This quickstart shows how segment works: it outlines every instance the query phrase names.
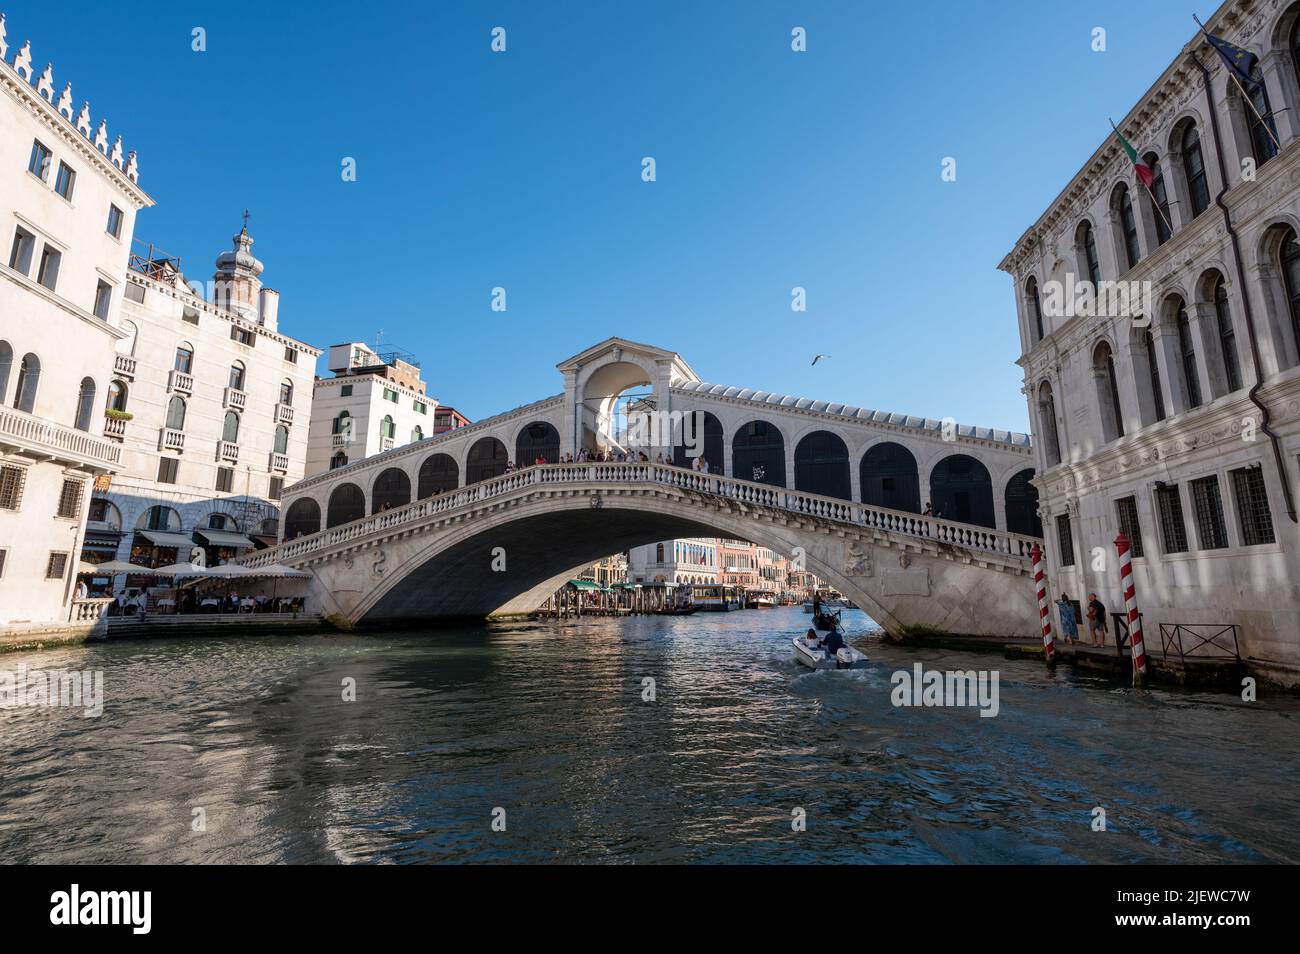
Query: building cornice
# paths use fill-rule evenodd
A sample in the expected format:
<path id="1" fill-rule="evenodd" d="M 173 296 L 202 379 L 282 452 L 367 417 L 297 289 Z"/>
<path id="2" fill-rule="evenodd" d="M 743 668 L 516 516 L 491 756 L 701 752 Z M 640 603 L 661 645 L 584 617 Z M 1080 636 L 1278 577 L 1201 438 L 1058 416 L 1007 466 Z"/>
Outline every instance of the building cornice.
<path id="1" fill-rule="evenodd" d="M 125 338 L 126 334 L 119 329 L 53 292 L 29 278 L 1 263 L 0 274 L 7 278 L 15 284 L 39 298 L 90 325 L 96 330 L 103 333 L 116 340 Z"/>

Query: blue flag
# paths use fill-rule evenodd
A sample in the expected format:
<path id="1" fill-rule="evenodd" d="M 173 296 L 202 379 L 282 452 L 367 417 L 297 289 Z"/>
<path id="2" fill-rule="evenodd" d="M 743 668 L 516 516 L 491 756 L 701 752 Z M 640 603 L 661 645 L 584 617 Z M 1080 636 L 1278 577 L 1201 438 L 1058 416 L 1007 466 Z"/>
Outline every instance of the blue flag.
<path id="1" fill-rule="evenodd" d="M 1207 32 L 1206 33 L 1207 40 L 1218 52 L 1227 66 L 1239 79 L 1246 90 L 1249 91 L 1258 81 L 1252 76 L 1259 58 L 1252 53 Z"/>

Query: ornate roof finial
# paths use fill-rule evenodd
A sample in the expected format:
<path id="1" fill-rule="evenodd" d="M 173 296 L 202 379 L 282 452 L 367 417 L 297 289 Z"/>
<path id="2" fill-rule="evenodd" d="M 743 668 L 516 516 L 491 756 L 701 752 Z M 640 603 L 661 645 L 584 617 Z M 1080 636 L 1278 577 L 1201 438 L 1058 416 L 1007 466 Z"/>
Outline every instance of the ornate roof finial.
<path id="1" fill-rule="evenodd" d="M 101 121 L 94 137 L 94 146 L 107 156 L 108 148 L 108 137 L 106 129 L 106 119 Z"/>
<path id="2" fill-rule="evenodd" d="M 243 230 L 246 234 L 247 230 L 247 227 L 250 216 L 250 211 L 246 208 L 243 213 L 242 217 L 243 221 Z"/>
<path id="3" fill-rule="evenodd" d="M 56 109 L 70 121 L 73 120 L 72 107 L 71 84 L 69 81 L 60 95 Z"/>
<path id="4" fill-rule="evenodd" d="M 30 40 L 26 40 L 13 61 L 13 69 L 26 81 L 30 84 L 32 75 L 31 59 Z"/>
<path id="5" fill-rule="evenodd" d="M 5 16 L 3 12 L 0 12 L 0 59 L 4 59 L 7 55 L 8 49 L 6 41 L 6 37 L 7 33 L 5 25 Z"/>
<path id="6" fill-rule="evenodd" d="M 83 105 L 74 122 L 77 128 L 87 139 L 91 139 L 90 122 L 90 113 L 88 101 L 83 101 Z"/>
<path id="7" fill-rule="evenodd" d="M 137 154 L 135 150 L 131 150 L 128 154 L 128 160 L 125 171 L 127 176 L 134 182 L 138 182 L 138 167 Z"/>
<path id="8" fill-rule="evenodd" d="M 110 161 L 114 163 L 120 170 L 123 166 L 123 152 L 121 140 L 121 136 L 118 135 L 114 143 L 110 157 Z"/>
<path id="9" fill-rule="evenodd" d="M 54 91 L 52 73 L 52 64 L 47 62 L 46 67 L 38 79 L 36 87 L 38 94 L 45 98 L 49 102 L 53 102 Z"/>

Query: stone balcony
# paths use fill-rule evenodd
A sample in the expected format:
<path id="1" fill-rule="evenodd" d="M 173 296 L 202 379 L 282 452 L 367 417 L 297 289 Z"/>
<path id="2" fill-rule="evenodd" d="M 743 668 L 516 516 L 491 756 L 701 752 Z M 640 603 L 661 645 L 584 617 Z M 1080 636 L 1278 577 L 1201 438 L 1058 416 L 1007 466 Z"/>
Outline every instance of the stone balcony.
<path id="1" fill-rule="evenodd" d="M 281 472 L 287 472 L 289 464 L 289 458 L 287 454 L 272 452 L 269 455 L 268 469 L 272 471 Z"/>
<path id="2" fill-rule="evenodd" d="M 194 383 L 193 376 L 189 374 L 173 369 L 169 373 L 167 390 L 192 396 Z"/>
<path id="3" fill-rule="evenodd" d="M 106 416 L 104 426 L 104 436 L 110 439 L 120 441 L 124 439 L 127 422 L 125 419 Z"/>
<path id="4" fill-rule="evenodd" d="M 352 437 L 350 433 L 340 433 L 332 435 L 332 446 L 335 448 L 344 448 L 348 446 L 352 443 Z"/>
<path id="5" fill-rule="evenodd" d="M 294 418 L 294 410 L 292 406 L 280 403 L 276 403 L 275 408 L 274 419 L 277 424 L 291 425 Z"/>
<path id="6" fill-rule="evenodd" d="M 233 442 L 222 440 L 217 441 L 216 461 L 220 462 L 225 461 L 234 463 L 238 461 L 239 453 L 239 444 Z"/>
<path id="7" fill-rule="evenodd" d="M 224 389 L 223 402 L 223 406 L 229 408 L 237 410 L 242 412 L 245 409 L 247 398 L 246 392 L 230 387 Z"/>
<path id="8" fill-rule="evenodd" d="M 381 437 L 380 442 L 380 453 L 391 450 L 396 445 L 393 437 Z"/>
<path id="9" fill-rule="evenodd" d="M 160 430 L 158 449 L 163 450 L 184 451 L 185 435 L 183 431 L 163 426 Z"/>
<path id="10" fill-rule="evenodd" d="M 134 357 L 128 355 L 116 354 L 114 360 L 114 373 L 130 380 L 134 379 L 137 361 Z"/>
<path id="11" fill-rule="evenodd" d="M 120 464 L 122 448 L 116 443 L 80 430 L 51 422 L 31 414 L 12 408 L 0 407 L 0 449 L 11 449 L 21 454 L 35 456 L 93 470 L 110 470 Z"/>

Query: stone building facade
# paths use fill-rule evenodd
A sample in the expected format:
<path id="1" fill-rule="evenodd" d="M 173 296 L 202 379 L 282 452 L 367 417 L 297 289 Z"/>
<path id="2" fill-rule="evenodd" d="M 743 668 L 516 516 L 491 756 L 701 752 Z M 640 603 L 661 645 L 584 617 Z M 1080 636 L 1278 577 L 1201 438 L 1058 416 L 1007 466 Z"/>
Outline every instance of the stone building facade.
<path id="1" fill-rule="evenodd" d="M 1118 126 L 1157 178 L 1146 187 L 1113 135 L 1102 144 L 1000 264 L 1015 282 L 1026 396 L 1033 421 L 1035 467 L 1052 593 L 1082 602 L 1094 590 L 1111 609 L 1122 609 L 1115 540 L 1121 530 L 1133 540 L 1135 583 L 1150 651 L 1161 651 L 1161 627 L 1195 623 L 1203 633 L 1235 623 L 1243 657 L 1282 682 L 1300 679 L 1300 546 L 1295 503 L 1300 465 L 1300 46 L 1300 3 L 1277 0 L 1229 0 L 1207 23 L 1208 30 L 1259 57 L 1253 82 L 1239 87 L 1203 35 L 1194 36 Z M 1105 294 L 1116 281 L 1132 295 Z"/>

